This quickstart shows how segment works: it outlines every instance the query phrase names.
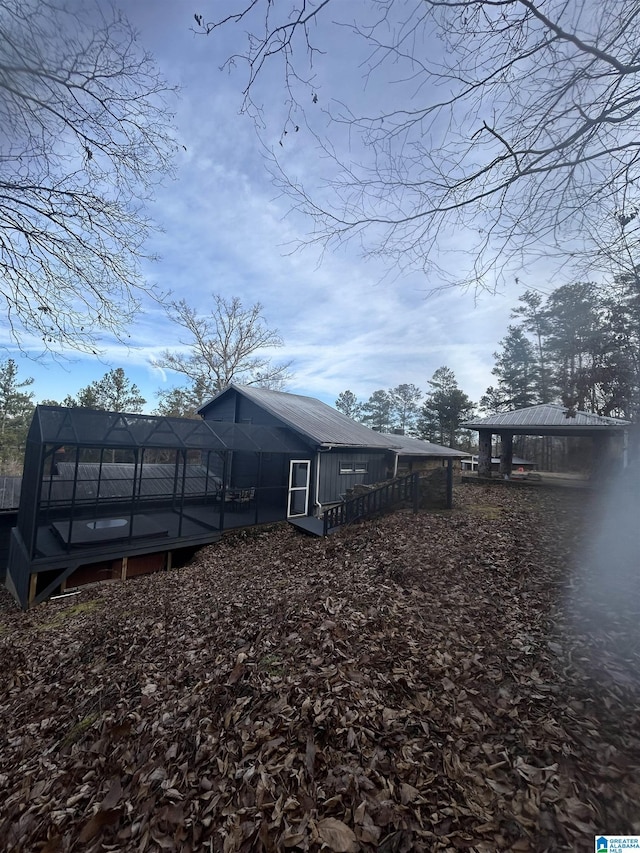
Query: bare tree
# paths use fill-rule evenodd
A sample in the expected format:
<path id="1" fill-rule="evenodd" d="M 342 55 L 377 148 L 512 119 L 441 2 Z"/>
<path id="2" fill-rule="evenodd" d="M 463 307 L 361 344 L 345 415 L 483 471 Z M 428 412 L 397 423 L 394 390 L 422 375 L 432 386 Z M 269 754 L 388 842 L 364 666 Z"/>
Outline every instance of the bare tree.
<path id="1" fill-rule="evenodd" d="M 180 373 L 190 381 L 190 401 L 197 397 L 201 405 L 205 398 L 225 388 L 233 381 L 249 385 L 257 385 L 274 389 L 281 388 L 289 376 L 288 371 L 290 363 L 274 364 L 264 350 L 283 347 L 283 342 L 277 331 L 268 327 L 263 316 L 263 307 L 259 302 L 246 308 L 238 297 L 226 299 L 219 294 L 212 294 L 214 306 L 208 315 L 202 316 L 184 300 L 171 303 L 168 312 L 170 318 L 188 333 L 187 339 L 179 342 L 188 348 L 186 352 L 165 350 L 160 357 L 152 362 L 154 366 Z M 174 394 L 175 389 L 161 392 L 160 410 L 173 402 L 166 397 Z"/>
<path id="2" fill-rule="evenodd" d="M 262 80 L 270 86 L 268 103 L 274 103 L 272 65 L 282 73 L 288 108 L 273 155 L 274 178 L 313 223 L 311 239 L 327 245 L 350 238 L 362 243 L 365 254 L 385 256 L 401 268 L 418 268 L 447 278 L 437 265 L 442 248 L 468 248 L 471 262 L 452 279 L 487 287 L 532 254 L 558 253 L 562 258 L 597 263 L 620 254 L 618 244 L 631 245 L 637 258 L 640 162 L 640 7 L 635 0 L 375 0 L 359 4 L 356 18 L 349 3 L 318 0 L 280 2 L 237 0 L 226 5 L 226 16 L 209 21 L 196 14 L 196 31 L 210 33 L 236 26 L 249 33 L 246 51 L 229 57 L 228 67 L 246 67 L 243 108 L 264 124 Z M 296 157 L 286 160 L 290 146 L 309 145 L 310 136 L 321 149 L 327 169 L 324 186 L 305 183 L 295 176 Z M 342 80 L 351 55 L 364 86 L 346 103 L 342 91 L 332 101 L 321 87 L 339 62 Z M 345 33 L 349 34 L 352 50 L 345 50 Z"/>
<path id="3" fill-rule="evenodd" d="M 144 293 L 155 295 L 138 274 L 138 263 L 144 253 L 143 245 L 152 226 L 142 209 L 154 185 L 169 170 L 173 148 L 167 99 L 171 91 L 157 72 L 151 57 L 141 49 L 134 31 L 123 16 L 106 5 L 60 0 L 6 0 L 0 19 L 0 309 L 6 319 L 13 342 L 26 348 L 26 338 L 36 336 L 46 349 L 70 348 L 88 352 L 95 351 L 102 334 L 109 333 L 123 339 Z"/>

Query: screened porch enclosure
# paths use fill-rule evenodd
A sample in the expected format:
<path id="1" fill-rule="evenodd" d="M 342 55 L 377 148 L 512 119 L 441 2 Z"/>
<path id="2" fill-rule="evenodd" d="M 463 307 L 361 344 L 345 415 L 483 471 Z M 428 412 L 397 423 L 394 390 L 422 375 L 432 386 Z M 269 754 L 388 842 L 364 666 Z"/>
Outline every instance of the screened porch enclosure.
<path id="1" fill-rule="evenodd" d="M 46 598 L 80 567 L 114 558 L 162 552 L 215 541 L 225 529 L 276 521 L 286 517 L 289 460 L 309 449 L 288 430 L 277 427 L 215 423 L 185 419 L 111 413 L 53 407 L 37 407 L 28 437 L 22 491 L 17 525 L 12 531 L 6 583 L 22 606 Z"/>

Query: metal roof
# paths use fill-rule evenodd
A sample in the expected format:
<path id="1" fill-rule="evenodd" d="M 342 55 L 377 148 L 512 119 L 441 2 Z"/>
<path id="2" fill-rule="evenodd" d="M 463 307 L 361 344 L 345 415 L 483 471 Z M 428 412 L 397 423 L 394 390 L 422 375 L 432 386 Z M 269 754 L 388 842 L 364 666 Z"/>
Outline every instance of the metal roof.
<path id="1" fill-rule="evenodd" d="M 155 463 L 138 466 L 128 463 L 80 463 L 76 466 L 74 462 L 57 462 L 57 476 L 45 481 L 44 492 L 51 501 L 69 500 L 74 492 L 74 480 L 76 499 L 99 498 L 103 500 L 117 498 L 131 498 L 133 494 L 145 497 L 173 495 L 176 489 L 181 490 L 184 484 L 184 495 L 201 495 L 221 487 L 222 481 L 203 466 L 193 465 L 179 465 Z"/>
<path id="2" fill-rule="evenodd" d="M 22 481 L 22 477 L 6 477 L 4 476 L 0 478 L 0 510 L 17 509 L 19 505 Z"/>
<path id="3" fill-rule="evenodd" d="M 495 431 L 505 431 L 530 434 L 562 434 L 587 435 L 592 433 L 624 428 L 630 422 L 619 419 L 601 416 L 580 411 L 570 414 L 567 408 L 557 404 L 547 403 L 524 408 L 515 411 L 495 414 L 465 423 L 461 426 L 471 429 L 491 429 Z"/>
<path id="4" fill-rule="evenodd" d="M 433 457 L 451 458 L 460 457 L 468 457 L 468 453 L 460 451 L 411 436 L 382 433 L 382 435 L 391 440 L 395 440 L 399 446 L 393 451 L 400 456 Z"/>
<path id="5" fill-rule="evenodd" d="M 241 394 L 261 407 L 292 429 L 321 446 L 354 447 L 392 449 L 398 446 L 397 436 L 385 436 L 351 419 L 324 403 L 311 397 L 249 386 L 241 386 L 232 384 L 214 397 L 198 411 L 202 413 L 215 401 L 232 391 Z"/>

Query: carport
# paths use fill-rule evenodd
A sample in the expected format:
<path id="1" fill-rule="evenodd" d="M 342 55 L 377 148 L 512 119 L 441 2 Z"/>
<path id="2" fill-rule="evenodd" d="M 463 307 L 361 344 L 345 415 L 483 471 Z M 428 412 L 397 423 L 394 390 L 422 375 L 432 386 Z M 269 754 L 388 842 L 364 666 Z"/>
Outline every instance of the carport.
<path id="1" fill-rule="evenodd" d="M 617 464 L 626 465 L 627 430 L 630 425 L 629 421 L 572 410 L 557 404 L 548 403 L 529 407 L 509 412 L 495 414 L 462 424 L 464 428 L 477 430 L 479 434 L 478 477 L 491 478 L 492 443 L 494 434 L 499 436 L 501 445 L 499 475 L 503 477 L 511 475 L 512 468 L 514 435 L 581 437 L 590 439 L 594 445 L 592 478 L 598 478 Z M 622 454 L 617 450 L 622 445 Z"/>

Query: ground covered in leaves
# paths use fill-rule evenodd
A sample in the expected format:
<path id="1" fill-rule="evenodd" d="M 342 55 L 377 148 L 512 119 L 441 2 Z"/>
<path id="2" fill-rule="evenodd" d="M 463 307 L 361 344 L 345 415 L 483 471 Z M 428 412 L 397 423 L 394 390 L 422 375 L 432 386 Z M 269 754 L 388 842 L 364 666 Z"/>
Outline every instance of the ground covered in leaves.
<path id="1" fill-rule="evenodd" d="M 601 545 L 587 543 L 603 517 L 595 497 L 582 492 L 458 486 L 455 511 L 439 514 L 400 512 L 348 528 L 325 540 L 305 537 L 286 525 L 234 534 L 200 552 L 188 568 L 85 590 L 79 597 L 46 603 L 23 615 L 3 596 L 0 607 L 0 849 L 14 851 L 305 851 L 592 851 L 594 833 L 640 833 L 640 662 L 637 567 L 612 557 L 611 542 L 636 546 L 637 524 L 626 524 Z"/>

